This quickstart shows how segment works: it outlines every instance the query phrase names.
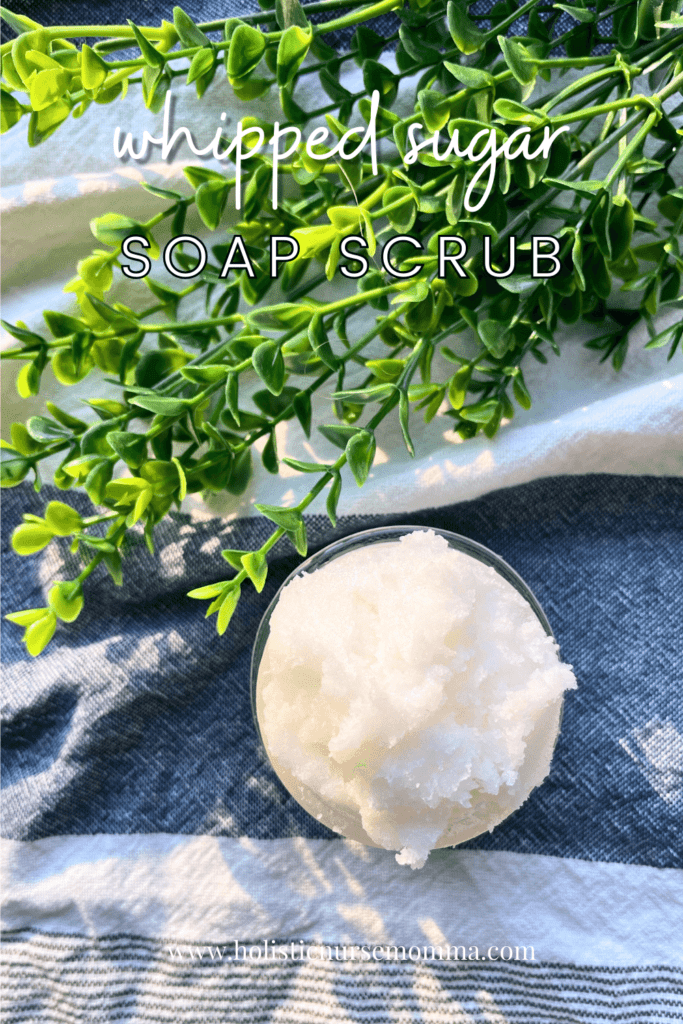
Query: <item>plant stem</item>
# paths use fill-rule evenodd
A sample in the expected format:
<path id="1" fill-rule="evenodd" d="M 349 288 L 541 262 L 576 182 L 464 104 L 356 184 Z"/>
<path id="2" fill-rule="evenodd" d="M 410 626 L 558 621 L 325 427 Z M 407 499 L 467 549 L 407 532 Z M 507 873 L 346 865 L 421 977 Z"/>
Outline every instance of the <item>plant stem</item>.
<path id="1" fill-rule="evenodd" d="M 336 31 L 365 21 L 396 9 L 402 5 L 402 0 L 379 0 L 381 1 L 323 24 L 313 26 L 314 35 Z"/>

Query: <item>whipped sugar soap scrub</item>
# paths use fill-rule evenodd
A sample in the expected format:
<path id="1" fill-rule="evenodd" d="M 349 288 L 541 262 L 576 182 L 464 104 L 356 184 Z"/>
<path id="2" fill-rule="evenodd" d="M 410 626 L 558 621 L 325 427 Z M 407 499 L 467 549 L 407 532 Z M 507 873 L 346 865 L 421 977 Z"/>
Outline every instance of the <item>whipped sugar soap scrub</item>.
<path id="1" fill-rule="evenodd" d="M 332 829 L 363 843 L 397 851 L 398 863 L 422 868 L 431 849 L 455 845 L 494 827 L 519 807 L 547 774 L 559 726 L 564 691 L 577 687 L 571 668 L 558 660 L 558 649 L 528 598 L 491 566 L 450 544 L 434 530 L 370 531 L 376 542 L 359 546 L 294 577 L 281 590 L 266 626 L 270 630 L 260 659 L 255 659 L 257 717 L 266 749 L 282 782 L 307 810 Z"/>

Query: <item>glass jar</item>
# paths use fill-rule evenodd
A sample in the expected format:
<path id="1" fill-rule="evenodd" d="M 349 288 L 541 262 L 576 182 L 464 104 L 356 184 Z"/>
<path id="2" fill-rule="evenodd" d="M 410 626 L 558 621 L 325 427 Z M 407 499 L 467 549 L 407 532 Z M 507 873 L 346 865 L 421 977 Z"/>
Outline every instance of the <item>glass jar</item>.
<path id="1" fill-rule="evenodd" d="M 554 638 L 549 622 L 539 602 L 522 578 L 500 557 L 484 546 L 456 533 L 427 526 L 390 526 L 362 531 L 335 541 L 308 558 L 286 579 L 271 602 L 260 623 L 253 648 L 250 679 L 252 708 L 255 726 L 273 770 L 288 791 L 307 812 L 337 833 L 366 845 L 377 846 L 363 830 L 359 816 L 336 806 L 331 806 L 280 764 L 272 755 L 260 728 L 259 715 L 262 703 L 259 687 L 259 673 L 270 632 L 270 621 L 283 590 L 295 577 L 319 571 L 333 561 L 358 549 L 373 545 L 393 543 L 406 534 L 429 531 L 445 538 L 450 547 L 491 567 L 511 585 L 528 603 L 547 635 Z M 526 776 L 524 793 L 518 807 L 547 774 L 559 734 L 564 700 L 561 696 L 544 709 L 528 737 L 523 768 Z M 434 848 L 454 846 L 489 830 L 493 825 L 489 822 L 486 827 L 453 833 L 451 828 L 446 829 Z M 513 810 L 509 810 L 499 818 L 503 821 Z"/>

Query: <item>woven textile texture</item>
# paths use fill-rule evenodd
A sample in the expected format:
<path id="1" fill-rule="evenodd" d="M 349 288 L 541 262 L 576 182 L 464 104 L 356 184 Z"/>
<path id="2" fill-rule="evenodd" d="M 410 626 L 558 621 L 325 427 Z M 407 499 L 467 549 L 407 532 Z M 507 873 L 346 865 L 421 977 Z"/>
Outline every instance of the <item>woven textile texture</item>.
<path id="1" fill-rule="evenodd" d="M 170 832 L 275 838 L 287 836 L 324 837 L 332 834 L 301 810 L 282 788 L 259 747 L 251 716 L 248 667 L 257 623 L 280 582 L 298 563 L 286 541 L 276 549 L 266 588 L 260 596 L 248 587 L 234 622 L 222 641 L 185 592 L 220 575 L 220 548 L 250 549 L 262 542 L 269 528 L 264 520 L 192 522 L 181 513 L 157 529 L 157 554 L 153 559 L 141 543 L 127 558 L 124 587 L 115 589 L 104 572 L 91 581 L 86 605 L 77 625 L 60 632 L 58 648 L 37 663 L 25 657 L 17 628 L 5 629 L 4 830 L 9 838 L 30 839 L 66 834 Z M 308 519 L 311 550 L 357 529 L 400 522 L 451 529 L 493 548 L 521 574 L 546 610 L 565 660 L 574 666 L 580 688 L 567 696 L 562 732 L 549 778 L 517 812 L 491 834 L 470 843 L 472 847 L 670 867 L 683 865 L 681 846 L 683 711 L 680 694 L 683 539 L 683 480 L 593 475 L 544 479 L 450 507 L 397 517 L 345 517 L 334 531 L 323 516 Z M 8 493 L 3 517 L 4 611 L 40 605 L 44 588 L 70 568 L 67 542 L 27 561 L 9 551 L 9 531 L 24 509 L 39 513 L 51 494 L 36 495 L 24 486 Z"/>
<path id="2" fill-rule="evenodd" d="M 9 1000 L 18 992 L 32 991 L 30 1000 L 12 1002 L 6 1024 L 31 1024 L 39 1016 L 52 1012 L 59 1024 L 107 1024 L 118 1019 L 143 1024 L 186 1020 L 227 1024 L 259 1024 L 267 1021 L 360 1024 L 385 1020 L 435 1024 L 526 1024 L 656 1024 L 683 1019 L 683 971 L 652 967 L 633 970 L 516 963 L 482 964 L 470 963 L 316 964 L 296 962 L 261 964 L 229 963 L 199 947 L 180 947 L 120 936 L 101 941 L 22 935 L 7 940 L 6 956 L 13 959 L 13 976 L 5 997 Z M 54 957 L 65 987 L 57 998 L 49 970 L 42 966 L 46 953 Z"/>

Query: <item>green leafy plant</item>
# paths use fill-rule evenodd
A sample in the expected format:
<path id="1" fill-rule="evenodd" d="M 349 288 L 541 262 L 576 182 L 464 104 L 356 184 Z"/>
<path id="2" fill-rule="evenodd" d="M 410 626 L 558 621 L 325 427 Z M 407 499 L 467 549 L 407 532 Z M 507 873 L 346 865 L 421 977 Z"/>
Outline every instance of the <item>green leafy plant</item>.
<path id="1" fill-rule="evenodd" d="M 375 429 L 394 410 L 411 456 L 410 415 L 445 416 L 462 439 L 495 435 L 503 420 L 532 405 L 522 364 L 560 354 L 560 327 L 583 318 L 601 327 L 588 346 L 620 369 L 635 325 L 646 323 L 650 348 L 666 347 L 672 359 L 683 337 L 683 319 L 660 331 L 654 322 L 661 307 L 681 308 L 683 190 L 672 175 L 683 141 L 674 121 L 681 112 L 683 25 L 676 2 L 502 2 L 483 18 L 471 16 L 465 0 L 384 0 L 374 3 L 264 1 L 258 14 L 197 25 L 179 8 L 160 26 L 43 26 L 2 10 L 18 37 L 2 47 L 2 130 L 27 117 L 29 145 L 38 145 L 66 121 L 140 86 L 147 107 L 158 113 L 175 78 L 185 77 L 201 97 L 216 74 L 225 74 L 237 98 L 247 103 L 277 89 L 286 124 L 302 128 L 323 114 L 337 139 L 372 113 L 369 94 L 378 91 L 377 135 L 394 140 L 376 169 L 366 159 L 314 161 L 302 146 L 279 169 L 292 183 L 275 210 L 270 199 L 272 156 L 258 152 L 243 166 L 243 199 L 238 226 L 256 270 L 221 277 L 229 246 L 217 240 L 201 273 L 179 290 L 147 277 L 152 303 L 138 310 L 108 299 L 128 235 L 141 236 L 153 261 L 159 257 L 158 228 L 165 223 L 179 236 L 192 205 L 211 232 L 224 225 L 236 178 L 189 165 L 185 192 L 145 186 L 163 207 L 145 222 L 106 213 L 90 225 L 99 247 L 81 260 L 67 288 L 78 304 L 77 316 L 47 310 L 42 334 L 20 323 L 4 325 L 18 343 L 2 357 L 20 361 L 19 394 L 36 395 L 47 368 L 65 388 L 91 375 L 105 375 L 117 397 L 89 401 L 94 418 L 77 419 L 48 401 L 47 413 L 13 425 L 2 465 L 2 486 L 17 486 L 32 472 L 38 489 L 40 461 L 60 453 L 54 483 L 63 491 L 80 486 L 99 510 L 86 519 L 62 501 L 48 504 L 43 518 L 27 515 L 12 537 L 15 551 L 29 556 L 61 536 L 85 557 L 79 576 L 50 590 L 49 607 L 12 613 L 33 656 L 50 641 L 58 620 L 72 623 L 83 607 L 83 583 L 101 562 L 120 585 L 126 534 L 139 523 L 152 553 L 154 527 L 191 491 L 243 493 L 250 479 L 255 441 L 266 439 L 261 458 L 267 472 L 278 473 L 277 424 L 295 418 L 310 437 L 313 403 L 330 403 L 329 423 L 319 429 L 341 454 L 323 465 L 284 459 L 289 467 L 318 479 L 296 507 L 255 506 L 275 527 L 258 551 L 223 551 L 231 575 L 193 591 L 224 633 L 247 581 L 260 591 L 266 583 L 269 550 L 285 536 L 303 556 L 307 548 L 304 511 L 323 493 L 334 526 L 346 465 L 359 487 L 367 479 L 375 453 Z M 491 195 L 474 215 L 462 200 L 480 165 L 457 156 L 442 164 L 424 149 L 408 173 L 402 162 L 411 125 L 420 122 L 426 132 L 475 133 L 493 127 L 503 140 L 524 125 L 539 142 L 544 130 L 570 126 L 545 157 L 503 159 Z M 424 240 L 425 253 L 396 246 L 393 260 L 404 271 L 421 265 L 414 277 L 398 280 L 377 268 L 333 302 L 318 298 L 320 287 L 337 272 L 344 238 L 361 233 L 372 256 L 378 240 L 410 232 Z M 560 244 L 560 274 L 546 280 L 531 278 L 529 238 L 551 219 Z M 270 286 L 268 239 L 275 234 L 296 238 L 300 253 L 279 275 L 284 301 L 266 304 Z M 468 244 L 464 274 L 437 275 L 439 237 L 455 233 Z M 490 239 L 493 268 L 503 273 L 512 237 L 519 243 L 520 269 L 506 278 L 483 274 L 484 240 Z M 330 102 L 310 112 L 301 108 L 300 82 L 314 74 Z M 401 78 L 415 75 L 412 113 L 403 118 L 392 110 Z M 401 28 L 388 40 L 365 23 L 387 11 L 396 11 Z M 354 95 L 342 84 L 341 71 L 351 61 L 362 69 L 364 89 Z M 204 295 L 207 315 L 195 320 L 182 315 L 186 296 Z M 456 351 L 452 338 L 469 328 L 478 341 L 474 355 Z M 355 30 L 347 52 L 332 48 L 325 37 L 349 26 Z M 377 313 L 373 326 L 358 338 L 353 317 L 369 308 Z M 552 29 L 563 11 L 573 15 L 575 27 L 554 38 Z M 609 301 L 616 281 L 632 298 L 628 310 Z M 396 44 L 397 77 L 380 61 L 387 44 Z M 244 375 L 258 376 L 263 386 L 244 401 Z M 347 371 L 360 365 L 366 374 L 359 386 L 345 387 Z M 194 267 L 195 259 L 179 248 L 174 257 L 181 270 Z M 432 371 L 436 351 L 453 367 L 446 375 Z M 594 178 L 599 160 L 612 157 L 604 177 Z M 524 16 L 523 36 L 506 34 Z M 658 205 L 658 221 L 650 217 L 648 202 Z M 124 48 L 140 56 L 113 59 Z M 597 52 L 597 43 L 606 40 L 611 52 Z M 330 19 L 336 5 L 351 10 Z"/>

